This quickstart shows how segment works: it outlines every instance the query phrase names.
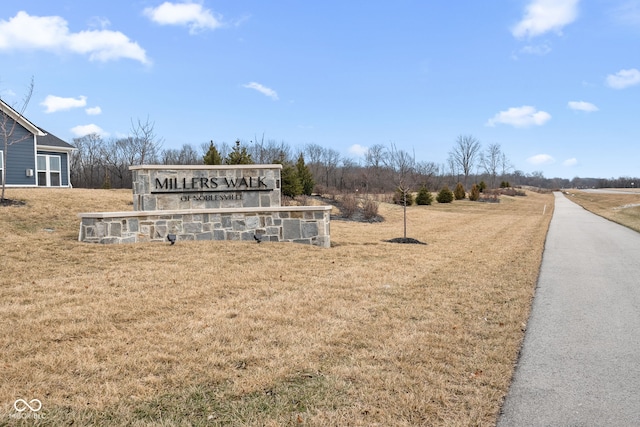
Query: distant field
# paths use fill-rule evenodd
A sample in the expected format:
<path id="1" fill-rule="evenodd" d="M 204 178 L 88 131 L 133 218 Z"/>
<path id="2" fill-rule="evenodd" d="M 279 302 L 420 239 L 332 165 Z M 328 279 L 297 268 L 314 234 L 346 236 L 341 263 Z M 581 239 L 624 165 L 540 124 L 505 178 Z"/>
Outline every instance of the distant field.
<path id="1" fill-rule="evenodd" d="M 568 198 L 577 203 L 586 209 L 600 216 L 640 232 L 640 190 L 636 189 L 611 189 L 600 192 L 589 192 L 577 190 L 567 190 Z"/>
<path id="2" fill-rule="evenodd" d="M 544 242 L 553 209 L 553 195 L 528 192 L 526 197 L 503 197 L 499 205 L 460 201 L 450 204 L 408 208 L 408 235 L 428 245 L 393 244 L 382 241 L 402 236 L 402 207 L 382 203 L 383 223 L 331 222 L 332 248 L 323 249 L 307 245 L 240 242 L 179 242 L 175 244 L 98 245 L 77 243 L 78 212 L 132 210 L 130 190 L 8 190 L 8 197 L 27 201 L 25 207 L 0 207 L 0 234 L 3 240 L 0 266 L 0 425 L 17 423 L 13 404 L 18 398 L 42 401 L 40 425 L 182 425 L 443 426 L 494 425 L 512 376 L 538 274 Z M 24 419 L 22 425 L 34 425 L 33 419 Z"/>

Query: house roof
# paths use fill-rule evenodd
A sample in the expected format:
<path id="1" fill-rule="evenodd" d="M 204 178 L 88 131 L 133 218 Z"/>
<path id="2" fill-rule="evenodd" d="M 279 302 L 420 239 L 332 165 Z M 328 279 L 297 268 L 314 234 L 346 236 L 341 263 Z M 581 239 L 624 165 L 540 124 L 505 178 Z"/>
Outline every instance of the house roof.
<path id="1" fill-rule="evenodd" d="M 37 146 L 41 147 L 42 146 L 66 150 L 73 150 L 74 147 L 56 136 L 35 125 L 18 112 L 13 108 L 0 99 L 0 111 L 1 111 L 33 134 L 37 136 Z"/>
<path id="2" fill-rule="evenodd" d="M 41 130 L 13 108 L 0 99 L 0 110 L 12 119 L 21 125 L 26 129 L 35 135 L 43 136 L 44 134 Z"/>
<path id="3" fill-rule="evenodd" d="M 50 133 L 41 128 L 37 128 L 45 135 L 37 136 L 37 146 L 43 146 L 59 148 L 70 150 L 74 150 L 74 147 L 61 139 Z"/>

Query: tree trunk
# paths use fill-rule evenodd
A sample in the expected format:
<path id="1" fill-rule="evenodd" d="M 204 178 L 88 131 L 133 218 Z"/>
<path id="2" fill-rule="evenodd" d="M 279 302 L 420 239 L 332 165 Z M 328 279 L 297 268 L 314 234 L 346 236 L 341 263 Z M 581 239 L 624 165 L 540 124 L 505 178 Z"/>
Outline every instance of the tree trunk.
<path id="1" fill-rule="evenodd" d="M 403 207 L 403 214 L 404 238 L 405 240 L 407 237 L 407 216 L 406 212 L 407 202 L 407 191 L 403 191 L 404 200 Z"/>

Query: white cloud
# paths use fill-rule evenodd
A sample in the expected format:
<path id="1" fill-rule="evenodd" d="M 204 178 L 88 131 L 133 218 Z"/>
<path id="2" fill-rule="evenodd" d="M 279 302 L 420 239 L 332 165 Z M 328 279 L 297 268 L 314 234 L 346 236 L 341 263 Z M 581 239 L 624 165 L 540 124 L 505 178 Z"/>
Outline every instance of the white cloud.
<path id="1" fill-rule="evenodd" d="M 551 156 L 547 154 L 540 154 L 531 157 L 527 159 L 527 162 L 533 165 L 539 165 L 550 164 L 555 163 L 555 159 Z"/>
<path id="2" fill-rule="evenodd" d="M 358 144 L 354 144 L 349 148 L 348 152 L 351 154 L 361 157 L 365 155 L 368 151 L 368 147 L 365 147 Z"/>
<path id="3" fill-rule="evenodd" d="M 573 22 L 577 18 L 579 0 L 533 0 L 527 5 L 525 14 L 521 21 L 514 26 L 511 31 L 514 36 L 518 38 L 533 37 L 541 35 L 550 31 L 554 31 L 560 34 L 563 27 Z"/>
<path id="4" fill-rule="evenodd" d="M 273 90 L 258 83 L 254 82 L 249 82 L 251 83 L 245 84 L 244 83 L 243 87 L 255 90 L 275 100 L 279 99 L 276 91 Z"/>
<path id="5" fill-rule="evenodd" d="M 164 2 L 159 6 L 151 9 L 151 7 L 144 9 L 144 14 L 155 23 L 162 25 L 171 25 L 188 26 L 190 34 L 194 34 L 200 31 L 208 29 L 215 29 L 223 26 L 221 15 L 212 13 L 211 10 L 203 8 L 202 4 L 188 2 L 184 3 L 178 3 Z"/>
<path id="6" fill-rule="evenodd" d="M 551 52 L 552 49 L 548 43 L 542 43 L 544 44 L 534 45 L 528 45 L 524 47 L 520 50 L 521 53 L 535 55 L 543 56 L 546 55 Z"/>
<path id="7" fill-rule="evenodd" d="M 81 96 L 77 98 L 68 98 L 60 97 L 52 95 L 48 95 L 43 102 L 39 104 L 46 107 L 45 113 L 51 113 L 59 111 L 63 111 L 86 106 L 86 96 Z"/>
<path id="8" fill-rule="evenodd" d="M 565 160 L 563 163 L 563 165 L 569 167 L 577 165 L 578 162 L 576 158 L 572 158 Z"/>
<path id="9" fill-rule="evenodd" d="M 535 107 L 532 106 L 511 107 L 508 110 L 499 112 L 492 118 L 487 121 L 486 125 L 492 127 L 498 124 L 505 124 L 520 128 L 528 127 L 533 125 L 540 126 L 544 124 L 551 119 L 551 115 L 544 111 L 537 111 Z"/>
<path id="10" fill-rule="evenodd" d="M 127 36 L 120 32 L 107 30 L 89 30 L 70 34 L 67 22 L 60 16 L 32 16 L 21 10 L 16 16 L 6 21 L 0 19 L 0 50 L 8 51 L 15 50 L 42 50 L 56 53 L 67 52 L 88 55 L 90 60 L 103 62 L 125 58 L 136 60 L 145 64 L 150 64 L 145 51 L 136 42 L 132 42 Z"/>
<path id="11" fill-rule="evenodd" d="M 598 107 L 591 103 L 582 101 L 572 101 L 568 102 L 568 107 L 573 110 L 588 112 L 592 112 L 599 111 Z"/>
<path id="12" fill-rule="evenodd" d="M 116 32 L 107 30 L 93 30 L 91 31 L 84 31 L 69 35 L 67 44 L 73 52 L 89 55 L 89 59 L 93 61 L 107 62 L 111 60 L 116 60 L 122 58 L 127 58 L 137 60 L 145 64 L 151 63 L 146 57 L 146 53 L 137 43 L 131 42 L 127 36 L 120 32 Z"/>
<path id="13" fill-rule="evenodd" d="M 607 75 L 606 82 L 609 87 L 616 89 L 622 89 L 639 84 L 640 82 L 640 70 L 633 68 L 635 69 L 625 69 L 621 70 L 615 74 Z"/>
<path id="14" fill-rule="evenodd" d="M 108 28 L 111 24 L 111 23 L 108 18 L 95 16 L 90 18 L 88 22 L 88 26 L 91 28 L 95 28 L 104 29 Z"/>
<path id="15" fill-rule="evenodd" d="M 110 135 L 98 126 L 94 124 L 89 124 L 87 125 L 79 125 L 72 128 L 71 132 L 78 137 L 80 137 L 95 133 L 103 137 Z"/>
<path id="16" fill-rule="evenodd" d="M 90 107 L 86 109 L 85 110 L 86 114 L 91 115 L 100 115 L 102 112 L 101 107 L 97 106 L 95 107 Z"/>

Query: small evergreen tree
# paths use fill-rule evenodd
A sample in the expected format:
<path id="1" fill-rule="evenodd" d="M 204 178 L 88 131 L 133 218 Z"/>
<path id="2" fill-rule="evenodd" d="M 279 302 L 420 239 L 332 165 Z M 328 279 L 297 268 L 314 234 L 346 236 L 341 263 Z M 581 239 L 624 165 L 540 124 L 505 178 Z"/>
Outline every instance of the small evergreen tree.
<path id="1" fill-rule="evenodd" d="M 250 154 L 245 147 L 240 147 L 240 141 L 236 139 L 236 144 L 232 151 L 230 152 L 225 160 L 225 164 L 230 165 L 255 164 Z"/>
<path id="2" fill-rule="evenodd" d="M 471 190 L 470 189 L 469 199 L 472 201 L 478 201 L 480 197 L 480 189 L 479 185 L 473 184 Z"/>
<path id="3" fill-rule="evenodd" d="M 305 163 L 303 154 L 300 152 L 296 165 L 297 175 L 299 179 L 302 188 L 301 194 L 311 196 L 315 183 L 313 176 L 309 168 Z"/>
<path id="4" fill-rule="evenodd" d="M 466 195 L 466 193 L 463 184 L 459 182 L 456 186 L 454 192 L 455 201 L 456 200 L 461 200 L 465 199 Z"/>
<path id="5" fill-rule="evenodd" d="M 405 206 L 405 198 L 406 200 L 406 206 L 410 206 L 413 204 L 414 200 L 413 195 L 408 191 L 404 191 L 400 188 L 398 187 L 395 192 L 393 198 L 393 200 L 394 204 L 399 204 L 397 205 Z"/>
<path id="6" fill-rule="evenodd" d="M 289 197 L 293 198 L 301 194 L 302 194 L 303 188 L 298 175 L 296 169 L 291 163 L 285 162 L 282 169 L 281 174 L 281 183 L 282 181 L 281 190 L 283 195 Z"/>
<path id="7" fill-rule="evenodd" d="M 450 203 L 454 200 L 454 195 L 452 191 L 445 185 L 440 191 L 436 197 L 437 202 L 440 203 Z"/>
<path id="8" fill-rule="evenodd" d="M 207 152 L 203 157 L 203 163 L 206 165 L 222 165 L 222 159 L 217 149 L 211 140 L 209 148 Z"/>
<path id="9" fill-rule="evenodd" d="M 431 205 L 433 202 L 433 197 L 431 193 L 427 188 L 425 185 L 421 186 L 417 194 L 415 201 L 417 205 Z"/>
<path id="10" fill-rule="evenodd" d="M 480 181 L 479 185 L 478 183 L 479 191 L 480 193 L 485 192 L 483 191 L 487 188 L 487 184 L 483 181 Z"/>

